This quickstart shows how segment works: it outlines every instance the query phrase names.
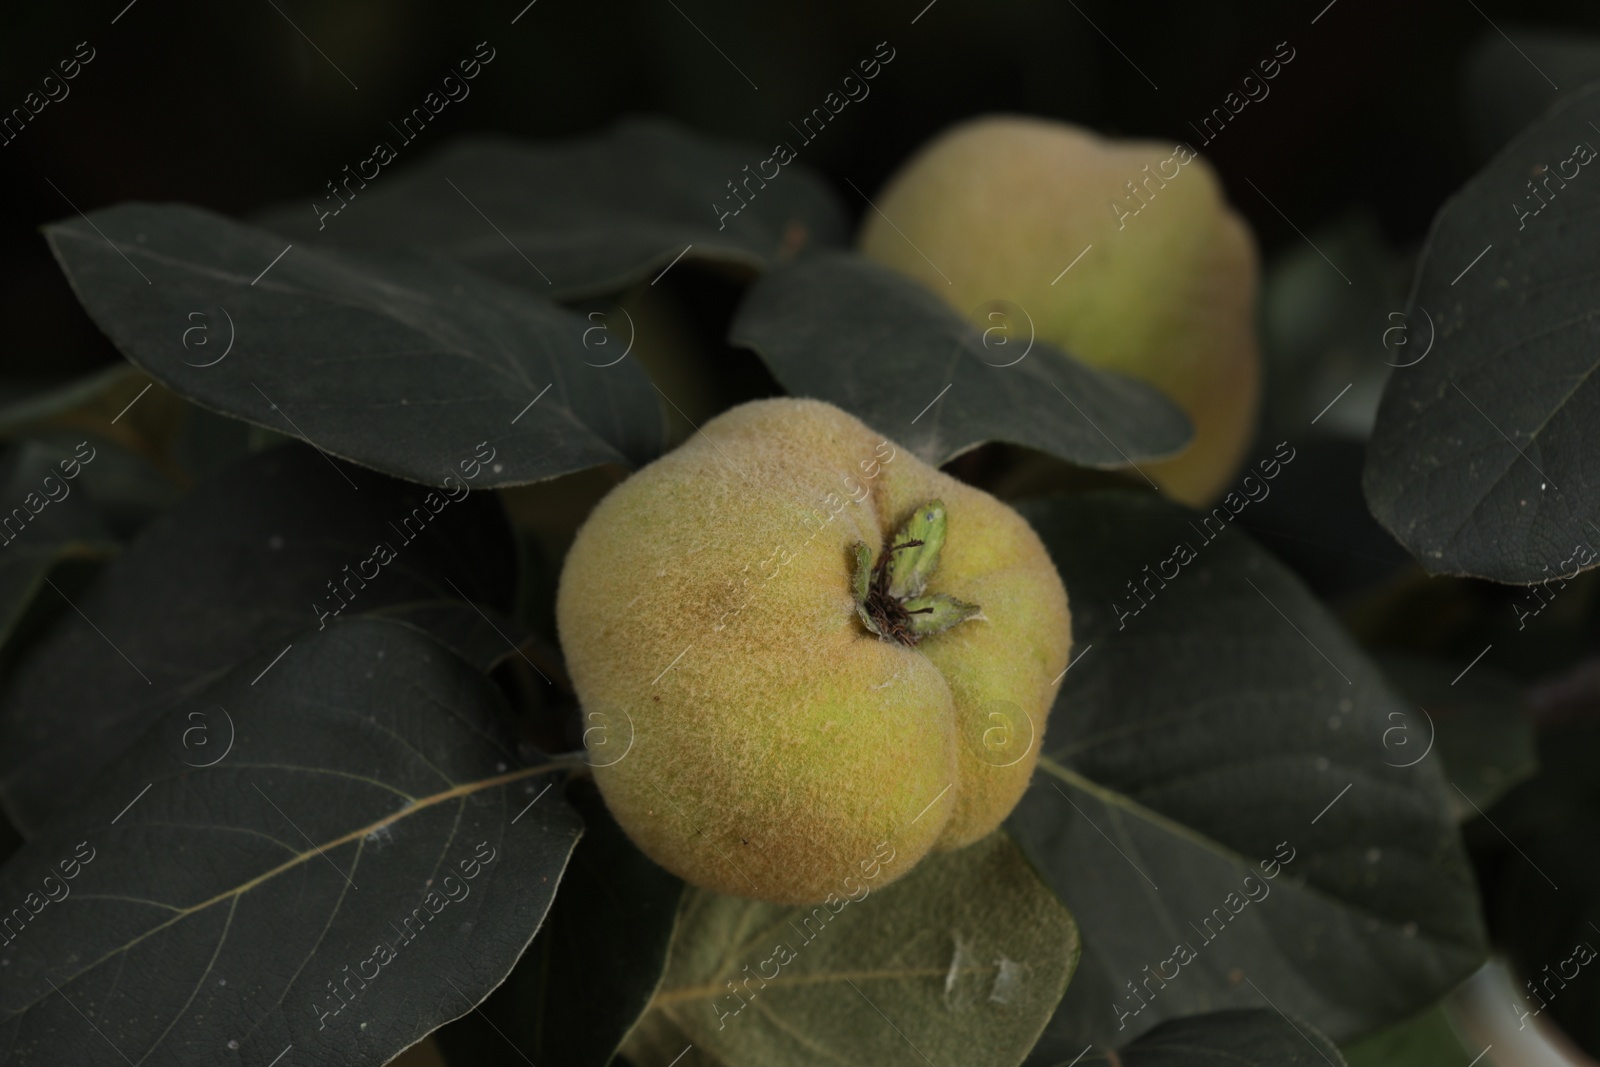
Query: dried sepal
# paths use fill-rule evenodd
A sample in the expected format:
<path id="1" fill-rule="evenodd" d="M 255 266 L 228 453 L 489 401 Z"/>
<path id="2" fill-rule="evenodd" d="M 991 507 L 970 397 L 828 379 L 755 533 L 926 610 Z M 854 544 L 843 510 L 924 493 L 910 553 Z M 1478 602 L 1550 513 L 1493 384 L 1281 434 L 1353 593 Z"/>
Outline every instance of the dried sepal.
<path id="1" fill-rule="evenodd" d="M 934 595 L 906 599 L 901 605 L 907 616 L 907 624 L 914 635 L 920 638 L 943 632 L 980 614 L 981 608 L 946 594 Z"/>

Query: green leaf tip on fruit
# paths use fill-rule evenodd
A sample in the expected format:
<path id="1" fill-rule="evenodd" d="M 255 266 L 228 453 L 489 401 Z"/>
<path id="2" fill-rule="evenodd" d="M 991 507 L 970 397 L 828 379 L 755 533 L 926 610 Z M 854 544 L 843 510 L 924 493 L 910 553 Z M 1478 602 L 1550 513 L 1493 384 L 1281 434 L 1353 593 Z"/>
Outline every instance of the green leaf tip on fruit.
<path id="1" fill-rule="evenodd" d="M 852 590 L 857 612 L 867 630 L 883 636 L 867 607 L 867 602 L 870 596 L 873 582 L 873 566 L 871 548 L 864 541 L 855 541 L 852 547 L 854 562 L 852 577 Z"/>
<path id="2" fill-rule="evenodd" d="M 938 565 L 940 553 L 945 540 L 947 523 L 946 509 L 942 501 L 932 500 L 918 507 L 895 535 L 893 541 L 895 554 L 887 566 L 890 576 L 888 591 L 893 598 L 903 600 L 921 596 Z"/>
<path id="3" fill-rule="evenodd" d="M 855 542 L 852 584 L 857 613 L 868 630 L 884 640 L 895 640 L 909 647 L 926 637 L 938 634 L 982 613 L 979 607 L 945 594 L 922 596 L 936 569 L 946 534 L 947 519 L 944 502 L 935 500 L 921 504 L 897 531 L 874 566 L 870 547 L 860 541 Z"/>

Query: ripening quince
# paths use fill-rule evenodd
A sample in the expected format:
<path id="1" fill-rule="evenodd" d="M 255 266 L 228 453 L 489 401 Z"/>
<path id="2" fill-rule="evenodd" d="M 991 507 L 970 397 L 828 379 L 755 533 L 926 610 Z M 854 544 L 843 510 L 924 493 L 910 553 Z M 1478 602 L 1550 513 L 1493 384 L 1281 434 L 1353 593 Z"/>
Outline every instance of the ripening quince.
<path id="1" fill-rule="evenodd" d="M 776 399 L 743 404 L 710 421 L 689 441 L 628 478 L 601 501 L 576 536 L 561 576 L 556 609 L 562 646 L 582 708 L 588 757 L 607 804 L 628 835 L 655 861 L 693 884 L 732 894 L 787 904 L 859 896 L 898 877 L 932 849 L 957 849 L 992 832 L 1015 805 L 1028 782 L 1071 645 L 1066 593 L 1044 548 L 1026 521 L 1003 503 L 936 470 L 834 406 L 810 400 Z"/>
<path id="2" fill-rule="evenodd" d="M 1010 116 L 981 118 L 956 126 L 926 145 L 892 177 L 866 217 L 858 242 L 864 255 L 923 282 L 966 316 L 982 317 L 985 308 L 1004 300 L 1025 310 L 1041 340 L 1058 345 L 1088 364 L 1131 374 L 1160 388 L 1187 412 L 1195 427 L 1195 441 L 1182 455 L 1143 468 L 1174 498 L 1195 505 L 1211 502 L 1229 483 L 1254 432 L 1260 389 L 1260 363 L 1254 321 L 1258 274 L 1257 254 L 1247 225 L 1228 206 L 1214 172 L 1185 144 L 1109 140 L 1061 122 Z"/>

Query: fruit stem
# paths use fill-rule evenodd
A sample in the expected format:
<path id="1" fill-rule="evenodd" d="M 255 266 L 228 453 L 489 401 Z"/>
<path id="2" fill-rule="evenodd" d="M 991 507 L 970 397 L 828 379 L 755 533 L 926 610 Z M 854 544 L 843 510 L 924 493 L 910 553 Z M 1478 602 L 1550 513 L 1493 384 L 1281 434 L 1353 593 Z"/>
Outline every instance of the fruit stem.
<path id="1" fill-rule="evenodd" d="M 871 583 L 865 605 L 866 610 L 876 624 L 878 635 L 896 640 L 909 647 L 917 644 L 918 636 L 910 629 L 904 604 L 889 593 L 890 565 L 894 553 L 923 545 L 921 540 L 912 540 L 891 547 L 882 554 L 873 569 Z"/>

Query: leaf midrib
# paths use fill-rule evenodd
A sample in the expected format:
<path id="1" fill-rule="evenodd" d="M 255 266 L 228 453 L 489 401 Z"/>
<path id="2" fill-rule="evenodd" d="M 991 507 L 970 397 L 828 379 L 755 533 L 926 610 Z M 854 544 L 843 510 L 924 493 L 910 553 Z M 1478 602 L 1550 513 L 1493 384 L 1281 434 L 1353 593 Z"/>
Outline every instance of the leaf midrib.
<path id="1" fill-rule="evenodd" d="M 270 869 L 234 887 L 195 904 L 180 909 L 170 918 L 102 955 L 66 977 L 63 984 L 69 983 L 100 966 L 112 957 L 127 951 L 149 937 L 186 918 L 224 901 L 240 898 L 247 892 L 323 852 L 363 838 L 403 819 L 437 804 L 564 767 L 569 765 L 557 761 L 529 768 L 524 768 L 473 782 L 464 783 L 447 790 L 421 798 L 365 826 L 299 853 Z M 43 995 L 6 1013 L 12 1017 L 22 1015 L 51 994 Z"/>
<path id="2" fill-rule="evenodd" d="M 998 968 L 992 965 L 961 968 L 935 967 L 799 974 L 786 978 L 781 975 L 774 979 L 756 978 L 764 983 L 760 991 L 765 992 L 768 987 L 795 987 L 853 981 L 881 981 L 989 973 L 996 972 Z M 656 992 L 646 1010 L 664 1009 L 675 1004 L 723 995 L 723 987 L 709 984 Z"/>

